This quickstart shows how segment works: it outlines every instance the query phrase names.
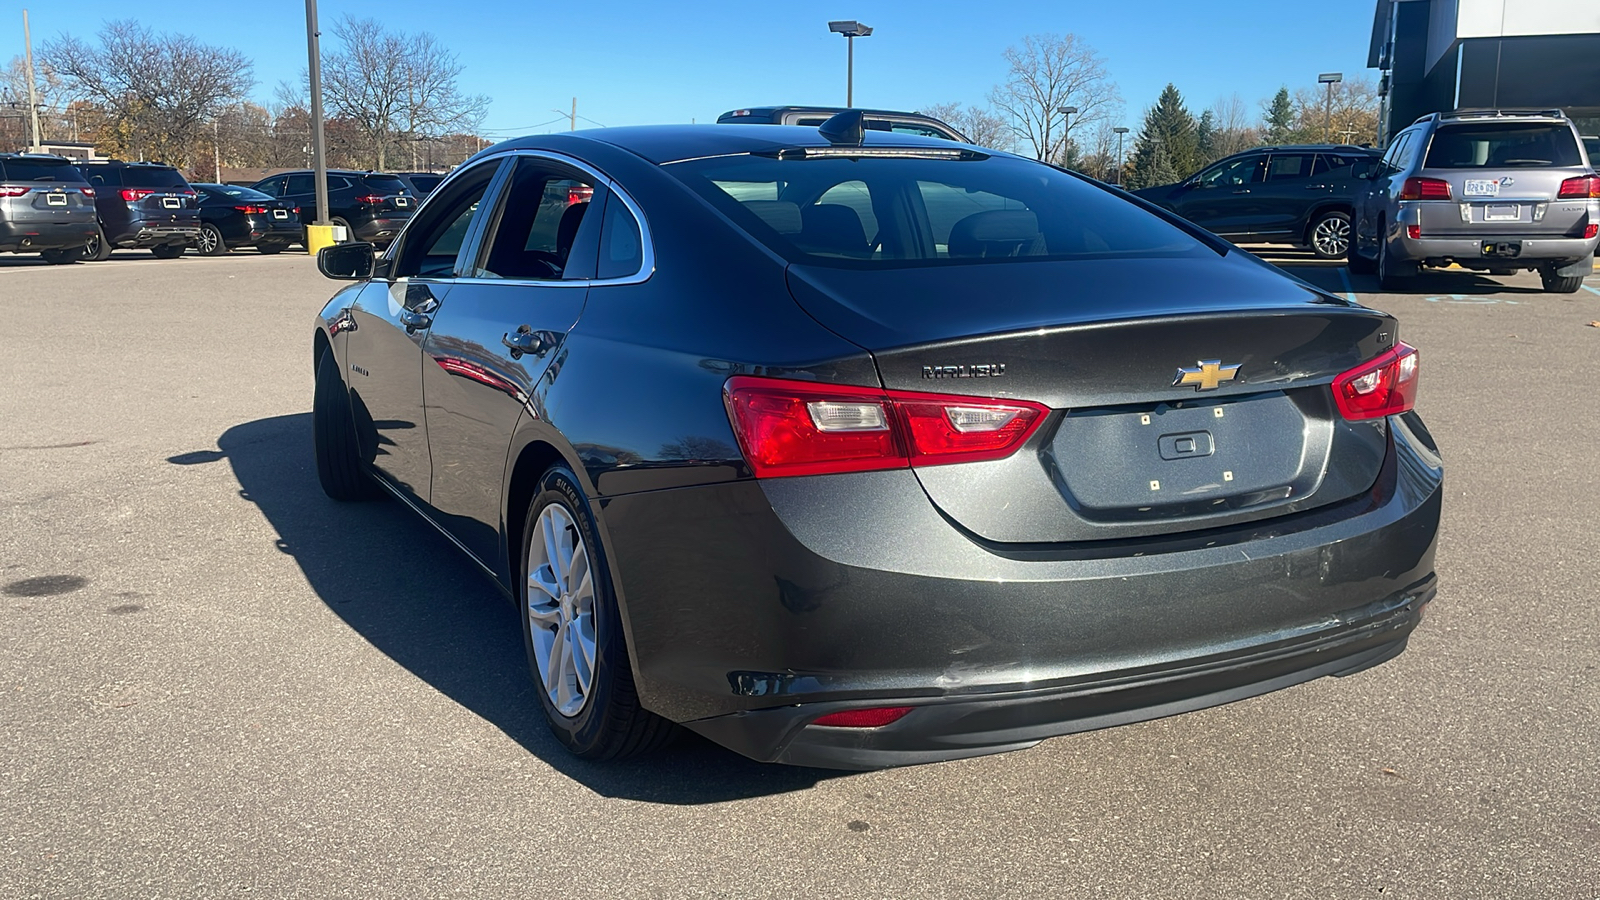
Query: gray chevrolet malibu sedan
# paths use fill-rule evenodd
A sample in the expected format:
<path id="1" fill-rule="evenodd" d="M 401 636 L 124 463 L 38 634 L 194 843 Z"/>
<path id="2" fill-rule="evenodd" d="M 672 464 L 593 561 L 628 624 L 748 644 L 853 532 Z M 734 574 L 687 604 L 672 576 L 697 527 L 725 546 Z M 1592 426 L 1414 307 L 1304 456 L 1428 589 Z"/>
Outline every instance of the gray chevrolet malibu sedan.
<path id="1" fill-rule="evenodd" d="M 323 488 L 337 500 L 395 496 L 467 552 L 516 605 L 537 698 L 552 731 L 576 755 L 604 760 L 650 749 L 685 727 L 759 761 L 855 769 L 939 761 L 1029 747 L 1046 738 L 1195 710 L 1377 665 L 1401 652 L 1435 592 L 1434 556 L 1441 501 L 1441 458 L 1415 410 L 1420 360 L 1393 317 L 1310 287 L 1167 212 L 1088 179 L 1006 153 L 862 128 L 858 111 L 814 129 L 782 125 L 621 128 L 510 140 L 473 157 L 437 187 L 382 257 L 361 243 L 321 251 L 323 273 L 352 282 L 319 313 L 313 334 L 315 453 Z"/>

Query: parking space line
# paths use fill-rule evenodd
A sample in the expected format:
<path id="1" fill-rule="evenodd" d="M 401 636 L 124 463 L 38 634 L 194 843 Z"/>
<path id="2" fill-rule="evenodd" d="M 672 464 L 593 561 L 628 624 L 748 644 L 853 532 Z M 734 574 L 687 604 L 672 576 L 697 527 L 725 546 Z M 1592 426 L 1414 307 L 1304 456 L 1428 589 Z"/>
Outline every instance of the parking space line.
<path id="1" fill-rule="evenodd" d="M 1345 293 L 1346 299 L 1352 303 L 1359 303 L 1353 289 L 1349 276 L 1347 267 L 1341 266 L 1338 270 L 1341 280 L 1345 288 Z"/>
<path id="2" fill-rule="evenodd" d="M 1600 295 L 1600 290 L 1593 286 L 1588 284 L 1583 285 L 1584 290 L 1586 290 L 1597 295 Z"/>

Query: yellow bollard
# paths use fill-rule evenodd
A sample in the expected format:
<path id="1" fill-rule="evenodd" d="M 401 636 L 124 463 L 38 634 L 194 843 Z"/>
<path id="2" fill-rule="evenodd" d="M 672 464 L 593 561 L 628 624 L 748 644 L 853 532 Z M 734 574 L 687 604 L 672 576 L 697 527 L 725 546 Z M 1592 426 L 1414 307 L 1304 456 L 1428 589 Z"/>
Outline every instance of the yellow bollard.
<path id="1" fill-rule="evenodd" d="M 346 230 L 343 226 L 332 226 L 306 225 L 306 244 L 309 255 L 315 256 L 321 248 L 332 246 L 347 239 Z"/>

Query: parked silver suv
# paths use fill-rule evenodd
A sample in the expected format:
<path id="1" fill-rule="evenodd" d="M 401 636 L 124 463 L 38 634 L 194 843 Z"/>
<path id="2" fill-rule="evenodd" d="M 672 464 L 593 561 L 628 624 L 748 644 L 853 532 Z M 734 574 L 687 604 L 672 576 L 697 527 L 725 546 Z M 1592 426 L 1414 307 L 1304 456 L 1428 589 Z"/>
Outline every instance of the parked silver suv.
<path id="1" fill-rule="evenodd" d="M 1558 110 L 1541 111 L 1465 110 L 1425 116 L 1395 136 L 1383 158 L 1369 169 L 1356 196 L 1355 243 L 1348 262 L 1351 272 L 1378 274 L 1385 290 L 1399 289 L 1423 266 L 1457 266 L 1507 276 L 1518 270 L 1537 270 L 1547 292 L 1576 293 L 1593 267 L 1593 257 L 1600 240 L 1600 182 L 1572 123 Z"/>

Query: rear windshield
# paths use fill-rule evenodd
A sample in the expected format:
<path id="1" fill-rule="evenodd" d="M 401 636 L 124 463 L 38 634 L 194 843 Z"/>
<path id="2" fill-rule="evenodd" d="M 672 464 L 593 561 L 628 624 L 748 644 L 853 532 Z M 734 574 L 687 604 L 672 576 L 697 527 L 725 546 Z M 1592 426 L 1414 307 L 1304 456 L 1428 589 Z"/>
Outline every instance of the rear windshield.
<path id="1" fill-rule="evenodd" d="M 443 180 L 443 176 L 431 175 L 412 175 L 409 180 L 416 190 L 423 192 L 430 192 L 435 189 L 438 185 Z"/>
<path id="2" fill-rule="evenodd" d="M 211 188 L 215 192 L 221 193 L 231 198 L 251 201 L 274 200 L 275 198 L 268 194 L 246 187 L 234 185 L 221 185 Z"/>
<path id="3" fill-rule="evenodd" d="M 159 167 L 129 166 L 122 170 L 123 186 L 139 188 L 180 188 L 187 187 L 186 181 L 176 169 Z"/>
<path id="4" fill-rule="evenodd" d="M 1070 259 L 1202 255 L 1213 251 L 1182 229 L 1093 184 L 1041 164 L 1007 158 L 822 158 L 790 159 L 747 155 L 698 159 L 664 167 L 753 236 L 792 262 L 850 268 L 885 268 Z"/>
<path id="5" fill-rule="evenodd" d="M 397 194 L 406 191 L 406 186 L 397 176 L 377 174 L 364 176 L 363 180 L 367 187 L 375 191 L 387 194 Z"/>
<path id="6" fill-rule="evenodd" d="M 1447 125 L 1439 129 L 1432 141 L 1424 166 L 1431 169 L 1461 169 L 1539 167 L 1580 167 L 1582 163 L 1577 143 L 1569 127 L 1561 123 L 1497 123 Z"/>
<path id="7" fill-rule="evenodd" d="M 7 159 L 0 162 L 0 179 L 10 182 L 66 182 L 81 183 L 86 180 L 77 168 L 66 162 L 53 160 Z"/>

